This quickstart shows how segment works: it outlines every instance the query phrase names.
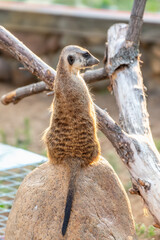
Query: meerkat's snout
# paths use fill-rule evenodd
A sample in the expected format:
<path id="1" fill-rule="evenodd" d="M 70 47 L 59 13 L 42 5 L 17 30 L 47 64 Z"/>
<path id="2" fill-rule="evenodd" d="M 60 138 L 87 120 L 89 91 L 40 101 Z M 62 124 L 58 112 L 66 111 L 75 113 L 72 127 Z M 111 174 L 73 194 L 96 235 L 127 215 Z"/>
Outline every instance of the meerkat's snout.
<path id="1" fill-rule="evenodd" d="M 85 66 L 86 67 L 94 66 L 95 65 L 99 64 L 100 61 L 96 58 L 90 53 L 87 51 L 86 52 L 82 54 L 83 58 L 84 58 Z"/>
<path id="2" fill-rule="evenodd" d="M 93 66 L 99 64 L 100 61 L 96 58 L 91 55 L 90 57 L 86 62 L 86 67 L 89 66 L 87 67 Z"/>

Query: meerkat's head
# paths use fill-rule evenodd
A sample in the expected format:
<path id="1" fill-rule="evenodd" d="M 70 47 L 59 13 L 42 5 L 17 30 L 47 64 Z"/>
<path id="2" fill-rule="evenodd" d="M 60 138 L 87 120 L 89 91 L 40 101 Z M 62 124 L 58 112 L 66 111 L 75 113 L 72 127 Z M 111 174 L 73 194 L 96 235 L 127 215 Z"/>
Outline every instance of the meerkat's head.
<path id="1" fill-rule="evenodd" d="M 66 47 L 62 50 L 61 57 L 59 58 L 63 59 L 63 64 L 72 71 L 78 71 L 78 70 L 86 68 L 91 67 L 98 64 L 99 62 L 100 61 L 96 58 L 87 50 L 78 46 L 72 45 L 70 45 Z"/>

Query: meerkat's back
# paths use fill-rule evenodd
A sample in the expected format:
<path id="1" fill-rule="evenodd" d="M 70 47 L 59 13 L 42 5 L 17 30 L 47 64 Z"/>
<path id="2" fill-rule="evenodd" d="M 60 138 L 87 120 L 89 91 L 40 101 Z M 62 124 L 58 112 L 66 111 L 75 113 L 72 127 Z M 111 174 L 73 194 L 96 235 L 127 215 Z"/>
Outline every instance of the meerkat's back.
<path id="1" fill-rule="evenodd" d="M 51 163 L 56 164 L 67 164 L 70 169 L 70 177 L 67 197 L 64 220 L 62 230 L 62 234 L 65 235 L 67 228 L 71 212 L 75 190 L 76 189 L 75 184 L 77 173 L 80 171 L 82 167 L 86 167 L 99 159 L 100 153 L 100 148 L 96 133 L 96 118 L 92 100 L 89 92 L 84 80 L 80 77 L 79 70 L 98 64 L 99 61 L 85 49 L 75 46 L 69 46 L 64 48 L 61 54 L 57 68 L 57 73 L 55 81 L 55 94 L 53 102 L 53 106 L 54 106 L 49 128 L 48 128 L 44 138 L 45 140 L 48 152 L 48 156 Z"/>

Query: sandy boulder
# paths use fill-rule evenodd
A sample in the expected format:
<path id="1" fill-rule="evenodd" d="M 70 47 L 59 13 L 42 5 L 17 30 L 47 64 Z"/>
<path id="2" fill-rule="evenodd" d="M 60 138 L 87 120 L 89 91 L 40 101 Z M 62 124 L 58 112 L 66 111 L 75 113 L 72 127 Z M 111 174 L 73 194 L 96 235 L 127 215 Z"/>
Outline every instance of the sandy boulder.
<path id="1" fill-rule="evenodd" d="M 77 177 L 76 186 L 76 192 L 69 224 L 66 235 L 62 238 L 61 229 L 64 215 L 64 211 L 68 185 L 69 172 L 67 168 L 61 165 L 54 166 L 47 162 L 34 170 L 25 178 L 18 190 L 7 224 L 5 240 L 60 240 L 64 239 L 69 240 L 131 240 L 136 239 L 134 236 L 134 226 L 132 216 L 128 199 L 122 185 L 113 170 L 105 159 L 101 158 L 99 162 L 82 170 Z"/>

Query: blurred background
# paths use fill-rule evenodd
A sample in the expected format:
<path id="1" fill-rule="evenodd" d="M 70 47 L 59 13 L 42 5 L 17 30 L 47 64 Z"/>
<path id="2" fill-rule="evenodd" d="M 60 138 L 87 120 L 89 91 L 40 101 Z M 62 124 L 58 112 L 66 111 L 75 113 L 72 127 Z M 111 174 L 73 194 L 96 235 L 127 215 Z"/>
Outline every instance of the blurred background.
<path id="1" fill-rule="evenodd" d="M 93 1 L 87 0 L 22 0 L 16 1 L 12 0 L 8 0 L 5 2 L 21 2 L 30 3 L 49 4 L 55 4 L 72 6 L 79 7 L 85 7 L 96 8 L 116 10 L 129 11 L 130 11 L 131 8 L 133 3 L 133 0 L 127 1 L 129 0 L 91 0 Z M 160 5 L 159 0 L 149 0 L 146 6 L 146 11 L 152 12 L 156 12 L 160 11 Z"/>
<path id="2" fill-rule="evenodd" d="M 0 1 L 0 24 L 5 27 L 48 64 L 55 68 L 57 64 L 60 53 L 63 47 L 70 44 L 75 44 L 86 48 L 101 61 L 101 66 L 103 65 L 103 61 L 108 28 L 115 23 L 128 22 L 133 1 L 122 0 L 38 0 L 33 1 L 29 0 L 21 1 Z M 43 132 L 49 125 L 49 119 L 50 115 L 48 109 L 52 101 L 52 97 L 48 97 L 44 92 L 37 95 L 24 99 L 16 105 L 11 104 L 7 106 L 0 105 L 0 142 L 25 149 L 46 156 L 45 148 L 41 140 Z M 159 122 L 160 114 L 160 0 L 148 0 L 145 13 L 140 46 L 142 71 L 144 79 L 144 84 L 148 89 L 146 94 L 151 127 L 157 148 L 160 152 L 160 126 Z M 0 96 L 18 87 L 37 81 L 28 71 L 22 71 L 18 68 L 22 67 L 20 63 L 12 58 L 9 54 L 0 49 Z M 155 222 L 150 215 L 146 212 L 144 204 L 140 198 L 129 195 L 136 224 L 138 239 L 160 239 L 160 233 L 151 226 Z M 102 154 L 111 164 L 120 178 L 127 192 L 131 185 L 130 177 L 125 167 L 121 162 L 114 149 L 110 143 L 102 133 L 98 132 L 99 137 L 102 149 Z M 108 80 L 89 85 L 95 101 L 101 108 L 106 108 L 111 116 L 118 122 L 118 109 L 113 95 L 107 90 Z"/>

